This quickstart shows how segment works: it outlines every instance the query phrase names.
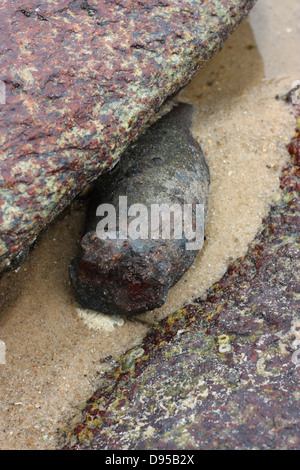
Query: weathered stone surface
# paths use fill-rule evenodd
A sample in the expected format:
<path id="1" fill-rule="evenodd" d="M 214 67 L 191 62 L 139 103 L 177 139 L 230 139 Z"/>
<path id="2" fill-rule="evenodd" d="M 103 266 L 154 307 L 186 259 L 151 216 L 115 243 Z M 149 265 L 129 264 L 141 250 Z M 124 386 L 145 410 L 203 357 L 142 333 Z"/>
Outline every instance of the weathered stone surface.
<path id="1" fill-rule="evenodd" d="M 101 175 L 90 195 L 86 232 L 81 242 L 81 250 L 70 266 L 70 275 L 79 301 L 83 307 L 111 314 L 122 313 L 128 315 L 138 314 L 161 306 L 165 303 L 169 290 L 182 276 L 191 265 L 202 247 L 204 235 L 205 216 L 207 209 L 209 182 L 209 171 L 200 146 L 190 132 L 193 110 L 193 106 L 180 102 L 168 113 L 147 129 L 133 145 L 123 154 L 122 159 L 110 173 Z M 116 239 L 101 239 L 96 231 L 100 218 L 96 214 L 100 204 L 110 204 L 116 212 L 115 227 L 108 227 L 108 231 L 113 229 Z M 128 230 L 138 215 L 128 216 L 128 209 L 135 204 L 142 205 L 146 213 L 139 215 L 139 222 L 143 231 L 142 238 L 134 239 Z M 162 234 L 162 224 L 158 213 L 159 238 L 154 238 L 155 223 L 152 209 L 154 204 L 162 208 L 166 206 L 164 218 L 170 225 L 169 233 Z M 186 203 L 191 209 L 191 225 L 186 228 L 188 215 L 184 218 L 184 209 Z M 126 227 L 123 239 L 119 239 L 119 232 L 125 228 L 119 225 L 120 211 L 125 221 Z M 169 211 L 177 204 L 177 216 L 173 225 Z M 126 199 L 126 208 L 119 210 L 120 196 Z M 196 241 L 189 246 L 192 237 L 188 232 L 191 227 L 196 235 Z M 174 238 L 174 227 L 182 232 L 180 238 Z M 198 215 L 198 219 L 196 227 L 196 210 Z"/>
<path id="2" fill-rule="evenodd" d="M 299 167 L 297 163 L 299 155 L 300 127 L 289 147 L 291 162 L 282 172 L 280 200 L 271 207 L 269 214 L 251 245 L 247 254 L 230 266 L 223 278 L 210 289 L 206 300 L 200 299 L 156 325 L 140 346 L 127 352 L 120 360 L 119 366 L 105 377 L 103 384 L 82 408 L 82 418 L 67 430 L 67 449 L 300 449 L 299 390 L 300 350 L 299 267 L 299 218 L 300 200 L 297 185 L 299 181 Z M 300 118 L 300 101 L 297 114 Z"/>
<path id="3" fill-rule="evenodd" d="M 165 99 L 187 83 L 199 68 L 217 51 L 254 4 L 255 0 L 176 0 L 172 1 L 96 0 L 16 0 L 12 2 L 0 2 L 0 78 L 6 85 L 6 104 L 0 106 L 0 221 L 1 227 L 0 250 L 0 271 L 11 264 L 19 262 L 40 231 L 50 223 L 86 185 L 97 177 L 103 169 L 110 167 Z"/>

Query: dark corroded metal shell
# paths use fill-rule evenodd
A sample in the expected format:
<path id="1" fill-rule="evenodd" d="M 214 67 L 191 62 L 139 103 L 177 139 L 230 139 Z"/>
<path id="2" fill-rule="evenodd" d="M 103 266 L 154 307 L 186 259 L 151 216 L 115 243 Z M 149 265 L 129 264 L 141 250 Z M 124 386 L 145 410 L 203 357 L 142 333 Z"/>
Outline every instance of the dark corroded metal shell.
<path id="1" fill-rule="evenodd" d="M 153 239 L 151 232 L 153 226 L 151 210 L 153 206 L 179 209 L 180 219 L 175 220 L 181 232 L 185 232 L 183 220 L 185 204 L 189 204 L 195 215 L 197 205 L 201 205 L 206 213 L 209 182 L 209 172 L 201 148 L 189 131 L 192 115 L 192 106 L 181 103 L 154 124 L 125 152 L 116 168 L 108 174 L 104 174 L 99 178 L 91 195 L 91 205 L 89 209 L 88 230 L 81 243 L 81 252 L 71 264 L 70 273 L 79 300 L 82 306 L 110 314 L 117 313 L 136 314 L 161 306 L 165 301 L 169 290 L 180 278 L 192 263 L 202 246 L 203 240 L 199 240 L 196 248 L 188 249 L 187 233 L 179 234 L 179 238 L 175 240 L 172 230 L 165 234 L 171 238 L 165 238 L 162 232 L 159 239 Z M 144 235 L 137 239 L 127 236 L 125 240 L 117 239 L 99 239 L 95 230 L 100 218 L 96 215 L 99 204 L 110 204 L 117 213 L 116 222 L 119 222 L 119 196 L 126 197 L 128 208 L 136 204 L 142 205 L 146 213 L 143 222 Z M 198 237 L 204 235 L 204 217 L 198 222 Z M 124 220 L 127 226 L 127 208 Z M 117 225 L 115 229 L 119 232 L 121 226 Z M 168 213 L 168 223 L 172 225 L 170 218 Z"/>
<path id="2" fill-rule="evenodd" d="M 188 82 L 199 68 L 217 51 L 254 4 L 254 0 L 172 0 L 172 2 L 123 0 L 26 0 L 0 3 L 0 80 L 5 86 L 6 102 L 0 106 L 0 271 L 19 259 L 34 241 L 40 231 L 50 223 L 86 185 L 114 163 L 125 148 L 166 98 Z"/>

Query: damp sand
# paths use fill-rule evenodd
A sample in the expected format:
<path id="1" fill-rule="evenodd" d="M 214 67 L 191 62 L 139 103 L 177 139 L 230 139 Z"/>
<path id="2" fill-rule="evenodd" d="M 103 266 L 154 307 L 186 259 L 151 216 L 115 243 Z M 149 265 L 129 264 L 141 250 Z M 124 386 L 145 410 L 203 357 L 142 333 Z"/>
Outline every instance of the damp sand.
<path id="1" fill-rule="evenodd" d="M 0 281 L 0 341 L 5 342 L 5 364 L 0 364 L 0 449 L 55 449 L 59 444 L 59 431 L 76 411 L 76 406 L 89 397 L 100 383 L 102 374 L 114 365 L 120 355 L 130 347 L 140 342 L 149 329 L 151 323 L 171 313 L 196 297 L 204 297 L 208 288 L 224 274 L 229 263 L 244 255 L 271 203 L 278 196 L 280 171 L 288 159 L 286 145 L 293 135 L 294 121 L 291 109 L 281 100 L 275 99 L 275 95 L 284 95 L 300 77 L 300 66 L 297 54 L 299 14 L 296 1 L 260 0 L 249 17 L 226 43 L 223 49 L 193 80 L 180 96 L 180 100 L 195 105 L 196 109 L 193 124 L 193 132 L 203 149 L 210 169 L 211 179 L 209 206 L 205 246 L 194 264 L 170 292 L 166 303 L 163 307 L 130 320 L 115 318 L 108 320 L 81 310 L 76 301 L 68 275 L 68 263 L 77 253 L 83 229 L 85 201 L 75 201 L 41 236 L 25 262 L 18 270 L 5 274 Z"/>

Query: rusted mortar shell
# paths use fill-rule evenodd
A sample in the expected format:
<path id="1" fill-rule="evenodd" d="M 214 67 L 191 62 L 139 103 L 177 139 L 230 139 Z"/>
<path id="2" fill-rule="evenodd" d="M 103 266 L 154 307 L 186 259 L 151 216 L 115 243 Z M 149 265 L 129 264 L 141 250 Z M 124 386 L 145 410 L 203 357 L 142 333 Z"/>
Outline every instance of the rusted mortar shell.
<path id="1" fill-rule="evenodd" d="M 192 106 L 181 103 L 165 116 L 152 125 L 123 155 L 119 164 L 110 172 L 103 175 L 99 178 L 93 191 L 87 217 L 87 232 L 81 242 L 81 252 L 70 264 L 70 276 L 80 302 L 83 307 L 109 314 L 120 313 L 131 315 L 136 314 L 162 306 L 166 299 L 169 290 L 181 277 L 193 262 L 200 249 L 186 250 L 186 238 L 175 239 L 172 230 L 170 239 L 161 238 L 153 240 L 149 231 L 149 239 L 101 239 L 97 236 L 96 228 L 100 218 L 96 216 L 96 210 L 99 205 L 105 203 L 112 204 L 117 210 L 117 222 L 119 218 L 119 196 L 127 196 L 127 206 L 142 204 L 151 212 L 151 204 L 167 203 L 169 207 L 175 204 L 193 204 L 193 213 L 197 204 L 202 204 L 206 214 L 209 182 L 209 172 L 201 148 L 189 131 L 193 110 Z M 128 217 L 129 224 L 133 218 Z"/>

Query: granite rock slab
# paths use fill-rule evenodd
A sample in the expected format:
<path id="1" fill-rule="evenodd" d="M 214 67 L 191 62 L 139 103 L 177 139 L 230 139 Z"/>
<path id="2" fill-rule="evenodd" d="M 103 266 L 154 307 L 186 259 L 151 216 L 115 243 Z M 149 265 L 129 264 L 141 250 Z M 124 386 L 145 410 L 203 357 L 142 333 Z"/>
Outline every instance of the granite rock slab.
<path id="1" fill-rule="evenodd" d="M 1 91 L 0 120 L 0 271 L 20 263 L 40 232 L 92 181 L 103 171 L 113 166 L 128 145 L 167 98 L 189 82 L 198 70 L 216 53 L 252 7 L 256 0 L 142 0 L 137 2 L 133 0 L 16 0 L 0 3 L 0 69 Z M 3 105 L 3 87 L 6 95 Z"/>
<path id="2" fill-rule="evenodd" d="M 82 449 L 135 450 L 141 449 L 162 450 L 183 449 L 300 450 L 299 384 L 300 361 L 299 254 L 299 234 L 300 88 L 287 98 L 294 107 L 298 121 L 295 136 L 289 146 L 290 162 L 282 171 L 278 201 L 272 205 L 246 255 L 230 265 L 225 275 L 208 291 L 206 299 L 198 299 L 157 324 L 153 328 L 140 345 L 126 352 L 120 359 L 118 366 L 106 374 L 101 385 L 89 400 L 78 408 L 79 416 L 64 429 L 65 449 Z"/>

